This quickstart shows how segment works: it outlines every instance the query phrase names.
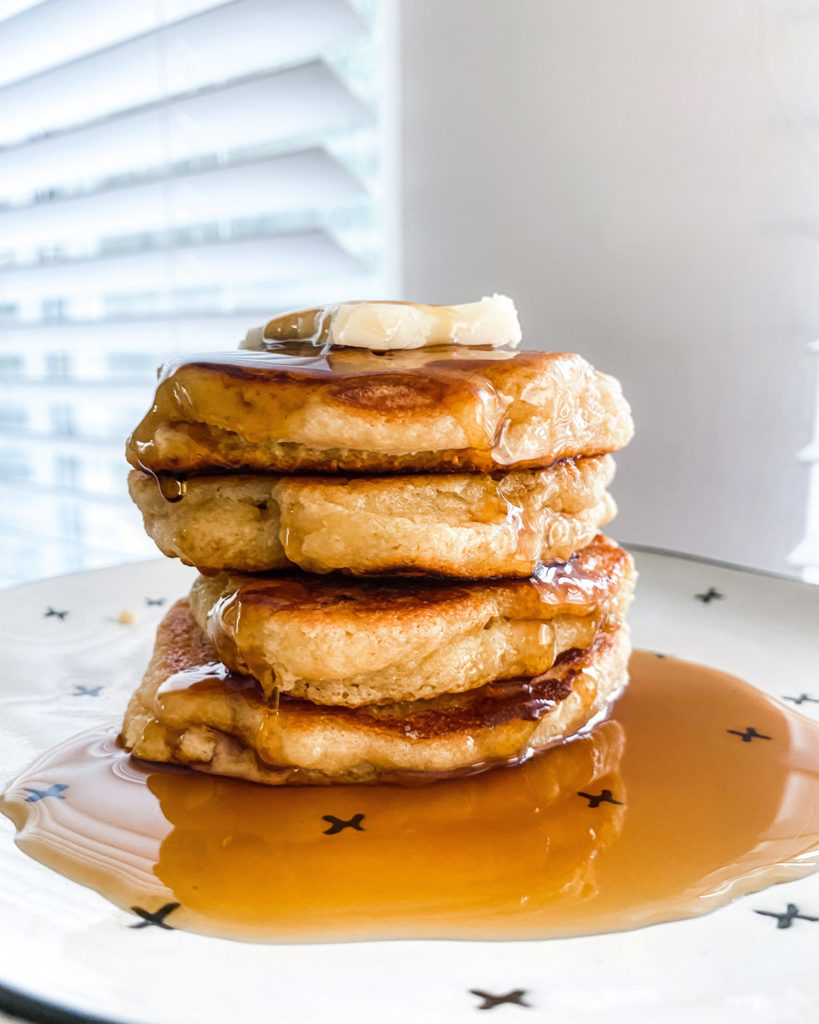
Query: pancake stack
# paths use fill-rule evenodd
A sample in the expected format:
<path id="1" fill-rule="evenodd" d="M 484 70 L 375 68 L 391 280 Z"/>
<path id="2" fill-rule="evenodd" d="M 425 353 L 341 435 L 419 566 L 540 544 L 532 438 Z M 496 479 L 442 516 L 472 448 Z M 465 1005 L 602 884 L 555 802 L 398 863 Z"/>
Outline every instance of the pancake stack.
<path id="1" fill-rule="evenodd" d="M 271 784 L 396 781 L 445 777 L 515 763 L 600 721 L 625 684 L 629 642 L 625 618 L 635 576 L 629 555 L 598 531 L 616 512 L 607 488 L 615 471 L 611 455 L 632 437 L 631 417 L 618 383 L 573 354 L 514 350 L 521 334 L 510 301 L 497 296 L 462 308 L 364 303 L 287 314 L 250 333 L 243 350 L 177 359 L 162 368 L 153 407 L 128 441 L 129 489 L 158 548 L 201 572 L 188 597 L 174 604 L 159 627 L 153 659 L 126 713 L 121 739 L 138 757 Z"/>

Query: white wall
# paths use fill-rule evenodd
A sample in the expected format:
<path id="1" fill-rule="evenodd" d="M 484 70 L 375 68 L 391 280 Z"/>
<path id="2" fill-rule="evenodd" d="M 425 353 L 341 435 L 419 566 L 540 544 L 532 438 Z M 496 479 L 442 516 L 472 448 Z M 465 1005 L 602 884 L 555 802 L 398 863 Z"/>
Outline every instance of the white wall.
<path id="1" fill-rule="evenodd" d="M 816 369 L 804 347 L 819 331 L 819 160 L 819 4 L 729 0 L 402 0 L 404 294 L 425 301 L 464 301 L 498 289 L 518 301 L 527 347 L 576 350 L 621 379 L 638 423 L 636 440 L 620 457 L 615 492 L 622 510 L 613 531 L 619 538 L 786 572 L 785 556 L 804 532 L 808 472 L 793 457 L 811 436 Z M 799 104 L 813 96 L 816 116 L 812 132 L 801 125 Z"/>

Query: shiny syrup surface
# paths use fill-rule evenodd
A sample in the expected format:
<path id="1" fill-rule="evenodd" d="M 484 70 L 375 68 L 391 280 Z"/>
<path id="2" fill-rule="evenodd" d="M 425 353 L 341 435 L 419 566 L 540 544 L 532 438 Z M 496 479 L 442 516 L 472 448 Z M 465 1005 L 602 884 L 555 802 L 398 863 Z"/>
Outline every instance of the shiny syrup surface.
<path id="1" fill-rule="evenodd" d="M 522 464 L 544 467 L 570 453 L 600 454 L 612 448 L 589 440 L 571 403 L 541 413 L 552 425 L 539 440 L 530 430 L 517 437 L 512 395 L 506 391 L 519 389 L 518 402 L 540 401 L 527 390 L 545 371 L 574 393 L 580 385 L 578 377 L 597 382 L 591 370 L 578 356 L 557 352 L 547 353 L 455 345 L 377 353 L 362 349 L 285 342 L 261 351 L 238 350 L 185 355 L 171 360 L 161 368 L 153 405 L 129 438 L 126 448 L 130 464 L 156 476 L 166 500 L 178 500 L 186 474 L 220 470 L 307 472 L 390 472 L 426 468 L 411 457 L 416 451 L 373 450 L 370 429 L 360 430 L 361 419 L 377 415 L 406 429 L 407 421 L 444 424 L 448 442 L 436 441 L 437 469 L 494 470 Z M 348 445 L 338 450 L 338 425 L 328 432 L 313 408 L 313 402 L 327 403 L 352 432 Z M 169 453 L 161 436 L 164 427 L 195 425 L 185 452 Z M 276 438 L 286 445 L 303 444 L 310 450 L 295 453 L 256 451 L 254 445 L 269 443 Z M 218 431 L 239 435 L 249 447 L 235 452 L 222 448 Z M 474 449 L 474 459 L 451 459 L 447 453 Z M 361 465 L 361 449 L 373 456 L 371 464 Z M 359 454 L 342 457 L 347 448 Z M 506 380 L 510 373 L 518 384 Z"/>
<path id="2" fill-rule="evenodd" d="M 220 659 L 238 671 L 246 671 L 260 681 L 266 695 L 275 692 L 275 679 L 267 649 L 256 639 L 271 614 L 294 612 L 302 623 L 312 621 L 313 629 L 304 629 L 300 646 L 310 651 L 316 635 L 320 644 L 334 644 L 343 649 L 351 632 L 359 632 L 361 617 L 393 616 L 399 607 L 416 628 L 424 629 L 428 609 L 451 609 L 465 627 L 488 621 L 492 614 L 509 614 L 509 604 L 515 607 L 513 618 L 537 620 L 545 616 L 547 607 L 552 613 L 573 611 L 580 607 L 587 616 L 599 614 L 601 606 L 611 603 L 611 593 L 621 588 L 630 571 L 630 559 L 623 550 L 599 537 L 568 561 L 539 567 L 533 577 L 523 580 L 498 580 L 481 583 L 452 581 L 357 580 L 351 586 L 319 576 L 236 576 L 225 587 L 208 614 L 207 634 Z M 281 677 L 284 668 L 280 663 L 276 670 Z"/>
<path id="3" fill-rule="evenodd" d="M 116 748 L 112 736 L 85 734 L 46 754 L 7 789 L 1 810 L 17 824 L 20 849 L 50 867 L 98 891 L 122 907 L 152 910 L 176 902 L 166 924 L 209 934 L 251 940 L 304 942 L 402 938 L 523 939 L 614 931 L 705 913 L 741 894 L 808 874 L 819 867 L 819 726 L 733 677 L 689 663 L 638 651 L 631 662 L 632 679 L 611 720 L 582 737 L 514 768 L 417 787 L 375 786 L 277 789 L 136 762 Z M 27 797 L 62 785 L 59 796 Z"/>

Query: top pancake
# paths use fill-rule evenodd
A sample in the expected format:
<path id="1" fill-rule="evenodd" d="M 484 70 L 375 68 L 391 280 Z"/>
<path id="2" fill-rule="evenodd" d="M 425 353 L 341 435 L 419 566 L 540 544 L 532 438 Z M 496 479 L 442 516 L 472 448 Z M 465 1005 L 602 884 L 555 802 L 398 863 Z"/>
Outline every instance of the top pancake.
<path id="1" fill-rule="evenodd" d="M 580 355 L 452 346 L 378 353 L 363 349 L 324 349 L 292 342 L 261 352 L 236 351 L 184 357 L 168 363 L 161 373 L 153 406 L 129 439 L 126 454 L 131 465 L 156 473 L 187 474 L 220 470 L 254 472 L 446 472 L 456 470 L 489 472 L 501 469 L 545 467 L 562 458 L 609 453 L 629 443 L 633 428 L 629 409 L 616 379 L 595 371 Z"/>

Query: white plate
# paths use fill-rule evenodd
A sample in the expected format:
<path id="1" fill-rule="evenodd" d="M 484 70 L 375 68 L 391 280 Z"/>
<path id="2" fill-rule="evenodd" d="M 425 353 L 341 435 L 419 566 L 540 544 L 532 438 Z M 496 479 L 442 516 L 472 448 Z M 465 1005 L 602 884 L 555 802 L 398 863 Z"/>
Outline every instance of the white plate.
<path id="1" fill-rule="evenodd" d="M 746 897 L 705 917 L 631 932 L 577 939 L 528 942 L 397 942 L 287 946 L 244 944 L 151 927 L 132 929 L 133 918 L 90 891 L 30 860 L 14 846 L 11 822 L 0 818 L 0 1007 L 39 1020 L 77 1020 L 77 1013 L 115 1021 L 155 1024 L 354 1021 L 358 1024 L 474 1021 L 482 1003 L 473 988 L 499 997 L 517 990 L 530 1009 L 505 1001 L 488 1011 L 499 1019 L 540 1019 L 569 1024 L 646 1024 L 688 1022 L 815 1024 L 819 1002 L 819 923 L 796 918 L 788 929 L 754 910 L 781 912 L 792 902 L 807 916 L 819 918 L 819 874 Z M 56 578 L 0 593 L 6 662 L 0 682 L 0 786 L 53 744 L 93 725 L 117 720 L 147 661 L 162 607 L 186 591 L 192 572 L 166 559 Z M 819 607 L 819 588 L 780 578 L 645 550 L 636 555 L 641 576 L 632 617 L 635 645 L 731 671 L 780 699 L 806 696 L 798 710 L 819 719 Z M 136 613 L 136 623 L 119 623 L 122 611 Z"/>

